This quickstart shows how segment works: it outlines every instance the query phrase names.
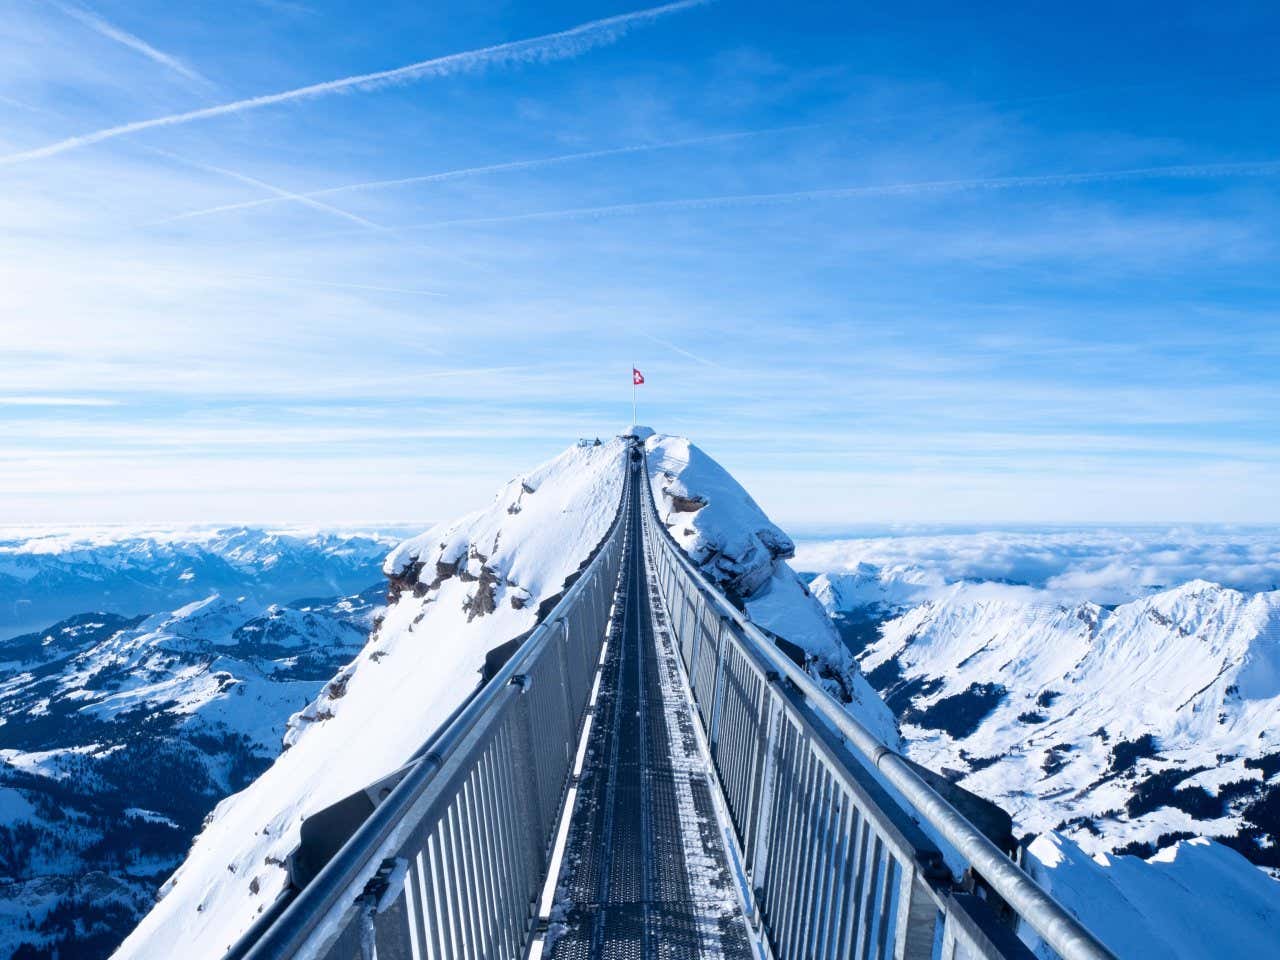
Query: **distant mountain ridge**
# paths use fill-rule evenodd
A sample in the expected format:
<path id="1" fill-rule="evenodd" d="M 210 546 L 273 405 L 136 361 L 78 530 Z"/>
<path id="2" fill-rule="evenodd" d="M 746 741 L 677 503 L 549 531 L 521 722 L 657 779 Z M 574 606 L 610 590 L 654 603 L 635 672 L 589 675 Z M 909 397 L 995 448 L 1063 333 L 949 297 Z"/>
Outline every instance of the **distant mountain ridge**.
<path id="1" fill-rule="evenodd" d="M 0 536 L 0 639 L 41 629 L 54 622 L 87 611 L 108 612 L 127 617 L 175 609 L 178 605 L 217 594 L 263 602 L 285 602 L 304 596 L 340 596 L 358 591 L 377 580 L 380 560 L 399 538 L 393 531 L 282 530 L 243 526 L 134 532 L 109 530 L 33 536 Z"/>
<path id="2" fill-rule="evenodd" d="M 25 942 L 28 956 L 104 957 L 152 904 L 156 888 L 181 859 L 214 803 L 252 781 L 280 751 L 288 719 L 313 699 L 328 679 L 362 649 L 384 596 L 380 583 L 360 595 L 266 606 L 214 596 L 165 614 L 128 618 L 113 614 L 79 614 L 42 631 L 0 643 L 0 931 L 0 954 Z"/>
<path id="3" fill-rule="evenodd" d="M 156 889 L 181 860 L 213 805 L 252 781 L 280 752 L 288 723 L 364 645 L 386 596 L 379 566 L 391 539 L 383 535 L 293 532 L 232 528 L 133 535 L 105 534 L 27 538 L 0 543 L 0 597 L 8 613 L 24 598 L 34 599 L 26 611 L 76 608 L 73 613 L 18 636 L 0 629 L 0 956 L 95 960 L 107 956 L 154 901 Z"/>
<path id="4" fill-rule="evenodd" d="M 871 681 L 899 718 L 910 756 L 1004 806 L 1023 830 L 1034 834 L 1056 828 L 1090 852 L 1126 852 L 1148 855 L 1178 839 L 1205 834 L 1235 847 L 1257 865 L 1280 870 L 1280 591 L 1248 593 L 1198 579 L 1118 606 L 1064 602 L 1048 591 L 989 583 L 945 583 L 927 572 L 862 565 L 852 572 L 818 576 L 810 586 L 835 619 Z"/>

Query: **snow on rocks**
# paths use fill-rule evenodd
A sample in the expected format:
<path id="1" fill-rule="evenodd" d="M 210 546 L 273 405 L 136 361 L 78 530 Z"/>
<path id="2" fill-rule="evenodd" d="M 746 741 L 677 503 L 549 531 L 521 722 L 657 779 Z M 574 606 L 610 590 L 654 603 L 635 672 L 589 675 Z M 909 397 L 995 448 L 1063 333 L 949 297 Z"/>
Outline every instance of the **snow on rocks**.
<path id="1" fill-rule="evenodd" d="M 926 599 L 885 623 L 858 659 L 868 677 L 899 715 L 911 759 L 960 779 L 961 785 L 1002 805 L 1026 832 L 1059 829 L 1089 852 L 1118 851 L 1151 853 L 1177 838 L 1203 833 L 1229 840 L 1257 864 L 1280 868 L 1275 805 L 1280 795 L 1280 592 L 1246 593 L 1197 580 L 1110 609 L 1091 603 L 1066 603 L 1040 589 L 989 583 L 956 583 L 931 591 Z M 841 604 L 877 596 L 869 587 L 849 591 L 841 576 L 815 580 L 814 590 L 838 613 Z"/>
<path id="2" fill-rule="evenodd" d="M 1172 960 L 1201 960 L 1212 957 L 1258 957 L 1274 955 L 1280 936 L 1280 900 L 1276 882 L 1252 866 L 1243 856 L 1220 844 L 1203 838 L 1177 842 L 1147 860 L 1132 856 L 1087 855 L 1081 848 L 1059 834 L 1049 833 L 1036 837 L 1029 845 L 1024 864 L 1036 881 L 1076 916 L 1122 960 L 1143 960 L 1155 956 Z M 1028 928 L 1021 935 L 1044 960 L 1057 958 Z"/>
<path id="3" fill-rule="evenodd" d="M 219 958 L 285 886 L 285 860 L 297 844 L 302 819 L 397 769 L 476 686 L 487 652 L 533 628 L 542 605 L 554 598 L 602 539 L 614 517 L 623 486 L 626 443 L 614 440 L 599 445 L 577 446 L 504 487 L 490 506 L 451 523 L 441 524 L 395 548 L 385 561 L 393 601 L 366 648 L 291 723 L 286 752 L 251 786 L 219 804 L 185 862 L 162 887 L 162 899 L 119 949 L 118 958 Z"/>
<path id="4" fill-rule="evenodd" d="M 837 699 L 882 741 L 896 748 L 899 736 L 891 713 L 867 683 L 824 610 L 786 561 L 794 554 L 794 542 L 770 520 L 740 484 L 724 468 L 686 438 L 654 434 L 645 440 L 651 488 L 660 517 L 684 552 L 761 628 L 802 651 L 809 669 Z"/>

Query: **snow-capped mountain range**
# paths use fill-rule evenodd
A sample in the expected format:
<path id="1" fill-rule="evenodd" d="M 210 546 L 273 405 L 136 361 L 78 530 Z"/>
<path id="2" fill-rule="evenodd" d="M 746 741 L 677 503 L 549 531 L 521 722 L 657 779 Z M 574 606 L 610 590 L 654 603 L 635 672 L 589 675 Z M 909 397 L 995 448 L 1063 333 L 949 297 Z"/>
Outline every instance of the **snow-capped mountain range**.
<path id="1" fill-rule="evenodd" d="M 366 645 L 289 725 L 287 750 L 249 786 L 219 803 L 182 864 L 160 889 L 160 900 L 118 950 L 120 958 L 159 958 L 180 955 L 189 960 L 217 960 L 287 886 L 286 860 L 299 843 L 301 820 L 387 776 L 406 762 L 438 726 L 477 688 L 488 653 L 533 628 L 544 602 L 559 593 L 609 529 L 621 494 L 626 444 L 617 439 L 600 445 L 575 445 L 556 458 L 506 483 L 488 507 L 432 529 L 392 550 L 384 565 L 394 599 Z"/>
<path id="2" fill-rule="evenodd" d="M 0 644 L 0 829 L 11 856 L 0 868 L 0 949 L 27 940 L 31 956 L 104 957 L 159 887 L 160 899 L 119 949 L 119 958 L 219 958 L 283 888 L 302 819 L 396 770 L 477 686 L 488 655 L 529 631 L 606 532 L 621 490 L 626 445 L 581 443 L 503 486 L 490 506 L 391 547 L 387 538 L 244 531 L 139 539 L 126 546 L 66 537 L 0 541 L 0 602 L 16 622 L 62 583 L 72 596 L 112 597 L 111 613 L 85 603 L 59 622 Z M 1280 935 L 1280 885 L 1223 842 L 1265 867 L 1274 858 L 1280 750 L 1274 731 L 1280 672 L 1277 591 L 1228 589 L 1202 580 L 1164 587 L 1149 570 L 1136 589 L 1105 559 L 1080 576 L 1052 565 L 1052 546 L 1029 547 L 1047 572 L 1032 585 L 965 579 L 934 563 L 855 563 L 807 582 L 811 547 L 796 545 L 713 458 L 688 441 L 645 431 L 653 496 L 674 538 L 737 604 L 882 739 L 1005 807 L 1028 840 L 1025 866 L 1126 960 L 1155 955 L 1183 958 L 1259 955 Z M 1276 552 L 1250 552 L 1252 569 L 1233 583 L 1264 583 Z M 391 605 L 379 612 L 384 585 L 352 595 L 372 582 L 370 557 L 383 557 Z M 1071 593 L 1105 580 L 1108 606 Z"/>
<path id="3" fill-rule="evenodd" d="M 0 638 L 40 630 L 61 619 L 91 610 L 130 616 L 173 610 L 186 603 L 217 594 L 269 603 L 310 596 L 335 597 L 363 590 L 377 577 L 371 575 L 389 548 L 401 538 L 402 530 L 340 531 L 238 527 L 209 527 L 152 530 L 84 529 L 55 533 L 0 531 Z"/>
<path id="4" fill-rule="evenodd" d="M 151 906 L 159 883 L 178 865 L 213 804 L 251 782 L 279 753 L 289 717 L 313 700 L 325 682 L 363 646 L 385 596 L 378 565 L 384 546 L 369 558 L 369 544 L 330 534 L 282 540 L 277 533 L 243 529 L 187 543 L 171 532 L 160 542 L 140 537 L 35 555 L 86 609 L 32 632 L 0 640 L 0 956 L 105 958 Z M 233 595 L 209 594 L 162 613 L 135 613 L 137 604 L 160 595 L 178 557 L 188 570 L 197 557 Z M 357 594 L 303 599 L 311 587 L 355 583 L 367 589 Z M 128 615 L 98 607 L 126 597 Z M 178 592 L 212 587 L 191 577 Z M 248 593 L 274 595 L 278 603 L 249 597 Z M 158 564 L 153 581 L 148 556 Z"/>
<path id="5" fill-rule="evenodd" d="M 183 957 L 217 960 L 285 885 L 284 861 L 297 844 L 301 819 L 394 772 L 477 686 L 488 653 L 527 632 L 608 531 L 620 499 L 627 444 L 617 439 L 601 444 L 581 443 L 505 485 L 488 508 L 438 526 L 392 550 L 384 565 L 394 599 L 368 645 L 290 725 L 288 750 L 251 786 L 220 804 L 186 861 L 162 888 L 162 900 L 121 947 L 119 958 L 157 958 L 180 947 Z M 726 471 L 686 440 L 639 431 L 648 438 L 652 487 L 672 530 L 692 556 L 743 598 L 750 615 L 811 656 L 834 692 L 868 724 L 894 737 L 892 716 L 866 684 L 824 611 L 785 562 L 792 545 Z M 714 501 L 714 509 L 687 509 Z"/>
<path id="6" fill-rule="evenodd" d="M 898 715 L 910 757 L 955 778 L 963 786 L 1002 805 L 1026 834 L 1057 829 L 1091 853 L 1120 851 L 1149 855 L 1181 838 L 1210 835 L 1230 844 L 1259 866 L 1280 867 L 1280 591 L 1242 592 L 1198 579 L 1109 608 L 1088 602 L 1065 602 L 1050 590 L 990 583 L 943 583 L 927 571 L 897 568 L 887 571 L 864 563 L 851 572 L 820 575 L 810 587 L 841 625 L 868 678 Z"/>

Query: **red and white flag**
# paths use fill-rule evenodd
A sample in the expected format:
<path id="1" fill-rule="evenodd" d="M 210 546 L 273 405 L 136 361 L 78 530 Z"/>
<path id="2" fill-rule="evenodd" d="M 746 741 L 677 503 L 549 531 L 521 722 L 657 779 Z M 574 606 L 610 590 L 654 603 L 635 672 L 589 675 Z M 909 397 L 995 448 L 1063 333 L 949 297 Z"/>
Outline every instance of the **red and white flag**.
<path id="1" fill-rule="evenodd" d="M 640 385 L 645 383 L 643 374 L 637 369 L 633 367 L 633 385 Z"/>

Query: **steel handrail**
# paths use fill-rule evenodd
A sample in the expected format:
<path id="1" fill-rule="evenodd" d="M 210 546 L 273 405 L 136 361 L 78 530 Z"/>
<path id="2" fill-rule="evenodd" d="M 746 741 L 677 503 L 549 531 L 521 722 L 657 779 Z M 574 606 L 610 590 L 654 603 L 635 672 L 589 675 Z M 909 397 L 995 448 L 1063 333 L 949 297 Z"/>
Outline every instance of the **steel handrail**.
<path id="1" fill-rule="evenodd" d="M 739 642 L 745 642 L 781 675 L 787 677 L 805 696 L 810 706 L 857 750 L 912 807 L 915 813 L 961 854 L 1001 898 L 1065 960 L 1117 960 L 1116 956 L 1069 912 L 918 775 L 904 758 L 888 747 L 824 691 L 808 673 L 787 656 L 713 585 L 675 540 L 658 513 L 648 469 L 646 449 L 644 478 L 651 514 L 672 558 L 691 581 L 737 629 Z"/>
<path id="2" fill-rule="evenodd" d="M 624 531 L 632 471 L 625 461 L 622 493 L 614 520 L 587 565 L 542 622 L 530 634 L 516 652 L 442 729 L 430 738 L 430 750 L 421 757 L 319 873 L 308 883 L 244 955 L 245 960 L 288 960 L 298 955 L 320 928 L 344 912 L 353 891 L 357 893 L 376 875 L 385 857 L 384 848 L 407 815 L 431 789 L 436 775 L 463 741 L 487 717 L 493 715 L 500 700 L 520 695 L 520 686 L 513 682 L 542 651 L 556 626 L 584 592 L 596 565 L 605 561 L 611 541 Z"/>

